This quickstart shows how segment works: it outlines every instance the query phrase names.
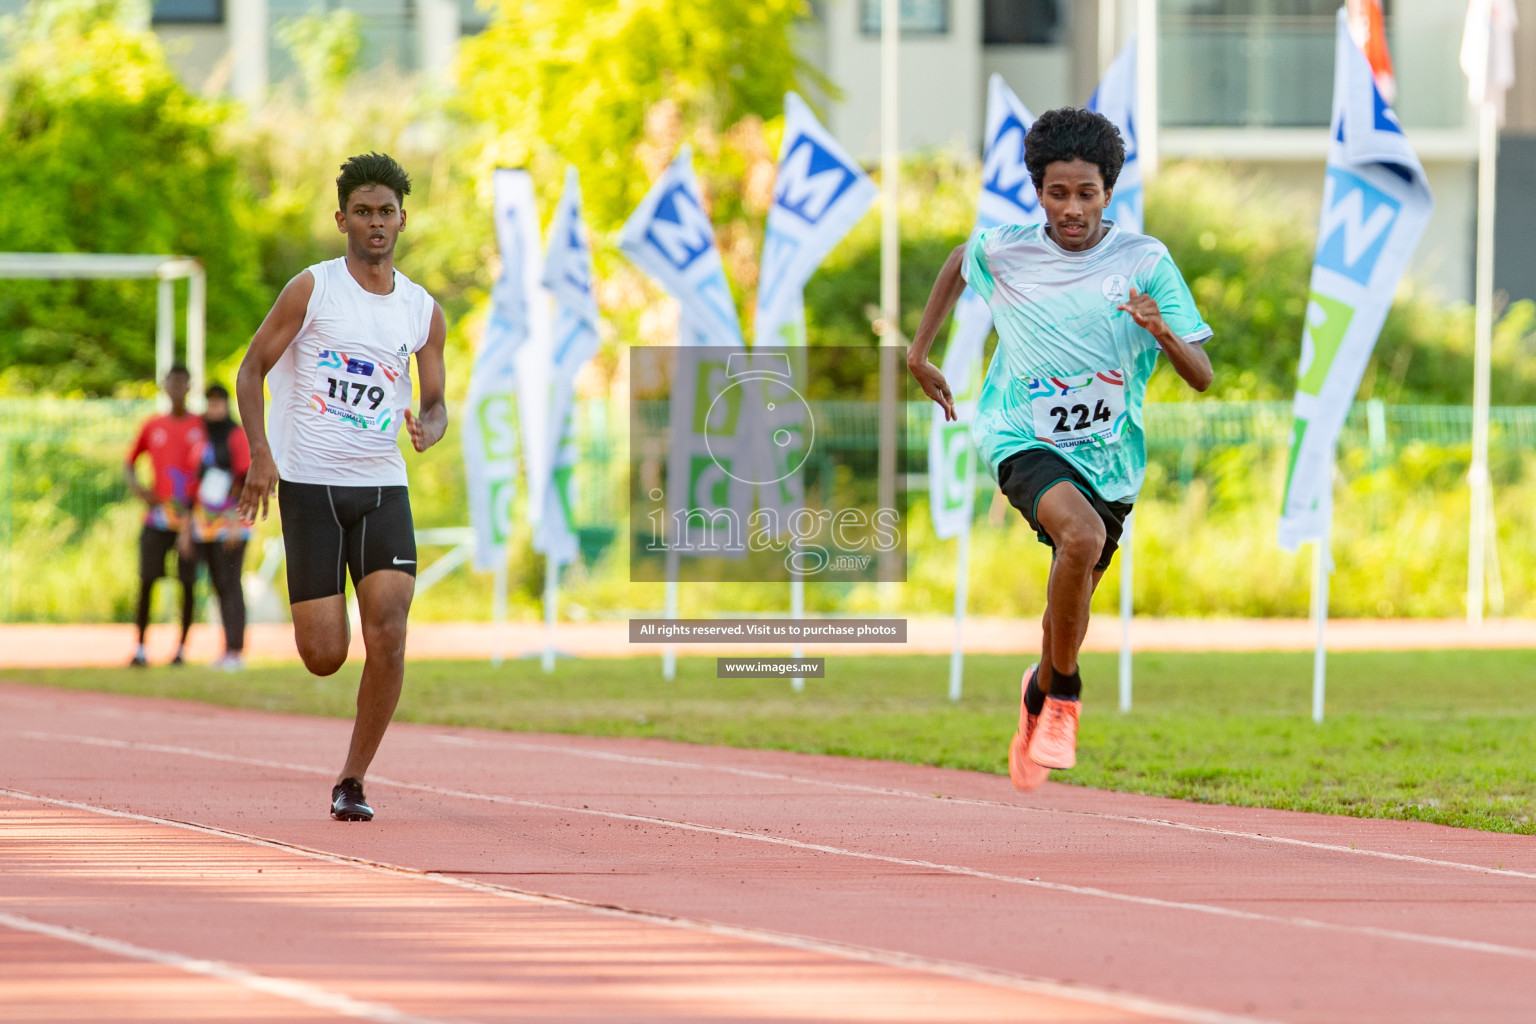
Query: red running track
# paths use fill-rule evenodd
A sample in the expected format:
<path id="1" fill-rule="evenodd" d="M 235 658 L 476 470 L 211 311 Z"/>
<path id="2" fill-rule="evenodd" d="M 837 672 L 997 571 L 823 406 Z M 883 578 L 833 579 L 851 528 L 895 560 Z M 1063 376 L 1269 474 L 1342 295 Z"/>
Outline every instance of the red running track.
<path id="1" fill-rule="evenodd" d="M 1000 777 L 887 763 L 630 740 L 512 734 L 401 724 L 392 729 L 367 788 L 380 817 L 371 824 L 334 824 L 324 816 L 330 781 L 350 723 L 19 686 L 0 686 L 0 1017 L 7 1020 L 748 1021 L 1054 1021 L 1529 1022 L 1536 1019 L 1536 839 L 1417 824 L 1205 806 L 1055 785 L 1021 797 Z"/>

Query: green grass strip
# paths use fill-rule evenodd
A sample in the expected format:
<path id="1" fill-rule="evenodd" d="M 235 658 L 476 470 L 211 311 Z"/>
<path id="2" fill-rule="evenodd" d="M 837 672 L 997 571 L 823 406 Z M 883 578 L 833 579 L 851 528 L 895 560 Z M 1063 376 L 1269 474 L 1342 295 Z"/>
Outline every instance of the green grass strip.
<path id="1" fill-rule="evenodd" d="M 1077 769 L 1052 775 L 1061 782 L 1206 802 L 1424 821 L 1505 832 L 1536 833 L 1536 654 L 1525 650 L 1335 654 L 1329 658 L 1328 721 L 1318 726 L 1310 720 L 1310 653 L 1142 654 L 1136 660 L 1136 707 L 1128 714 L 1118 713 L 1113 656 L 1084 656 L 1085 704 Z M 661 679 L 659 658 L 562 660 L 552 676 L 528 659 L 496 668 L 473 662 L 412 662 L 398 716 L 402 720 L 497 729 L 661 738 L 680 741 L 885 759 L 997 773 L 1006 773 L 1006 747 L 1015 725 L 1021 657 L 973 656 L 966 661 L 966 697 L 956 705 L 946 700 L 947 658 L 927 656 L 833 656 L 826 675 L 796 695 L 784 680 L 716 680 L 714 658 L 681 658 L 675 682 Z M 281 712 L 351 717 L 358 667 L 318 680 L 294 665 L 264 665 L 236 674 L 185 668 L 9 671 L 7 680 L 85 690 L 169 697 Z"/>

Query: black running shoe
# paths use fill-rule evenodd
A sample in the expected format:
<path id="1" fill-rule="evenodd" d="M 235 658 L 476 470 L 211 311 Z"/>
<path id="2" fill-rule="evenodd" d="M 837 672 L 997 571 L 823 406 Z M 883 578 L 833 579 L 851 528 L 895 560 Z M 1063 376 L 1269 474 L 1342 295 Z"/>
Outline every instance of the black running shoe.
<path id="1" fill-rule="evenodd" d="M 332 818 L 339 821 L 372 821 L 374 811 L 365 799 L 361 782 L 349 776 L 333 787 L 331 814 Z"/>
<path id="2" fill-rule="evenodd" d="M 137 653 L 130 662 L 128 667 L 137 668 L 144 668 L 148 666 L 146 657 Z"/>

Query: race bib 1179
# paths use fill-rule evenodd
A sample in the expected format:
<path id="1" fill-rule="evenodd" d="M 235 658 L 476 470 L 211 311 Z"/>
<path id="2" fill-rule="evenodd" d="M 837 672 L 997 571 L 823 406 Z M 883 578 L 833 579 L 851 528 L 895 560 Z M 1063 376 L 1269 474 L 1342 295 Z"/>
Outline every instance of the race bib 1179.
<path id="1" fill-rule="evenodd" d="M 321 350 L 319 356 L 310 404 L 322 415 L 360 429 L 385 431 L 393 425 L 393 410 L 399 370 L 377 362 L 349 356 L 345 353 L 329 350 Z"/>
<path id="2" fill-rule="evenodd" d="M 1117 369 L 1078 375 L 1047 378 L 1023 378 L 1028 389 L 1036 437 L 1062 449 L 1090 446 L 1105 447 L 1119 443 L 1123 439 L 1129 419 L 1126 409 L 1124 373 Z"/>

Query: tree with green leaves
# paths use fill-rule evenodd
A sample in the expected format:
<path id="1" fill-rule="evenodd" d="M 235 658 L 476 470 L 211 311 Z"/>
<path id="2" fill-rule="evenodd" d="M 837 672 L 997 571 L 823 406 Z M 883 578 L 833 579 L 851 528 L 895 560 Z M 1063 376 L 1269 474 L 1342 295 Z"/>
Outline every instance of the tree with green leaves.
<path id="1" fill-rule="evenodd" d="M 555 0 L 499 0 L 488 30 L 465 42 L 460 72 L 463 113 L 493 130 L 487 147 L 502 164 L 528 164 L 553 157 L 574 163 L 582 175 L 589 219 L 600 230 L 617 226 L 639 201 L 672 147 L 688 139 L 696 144 L 706 178 L 731 128 L 747 119 L 769 120 L 781 116 L 785 91 L 826 84 L 795 49 L 794 25 L 809 12 L 806 0 L 756 0 L 750 3 L 721 3 L 716 0 L 596 0 L 578 5 Z M 735 209 L 714 210 L 717 223 L 735 216 Z"/>
<path id="2" fill-rule="evenodd" d="M 208 271 L 208 353 L 213 360 L 248 341 L 268 298 L 261 284 L 253 232 L 256 218 L 234 160 L 219 143 L 226 106 L 194 95 L 177 80 L 138 6 L 125 0 L 34 0 L 20 17 L 9 21 L 2 47 L 12 57 L 0 76 L 0 175 L 7 187 L 0 209 L 0 238 L 14 251 L 158 253 L 189 255 L 200 259 Z M 154 364 L 155 287 L 151 281 L 10 281 L 0 295 L 0 388 L 108 395 L 148 383 Z"/>

